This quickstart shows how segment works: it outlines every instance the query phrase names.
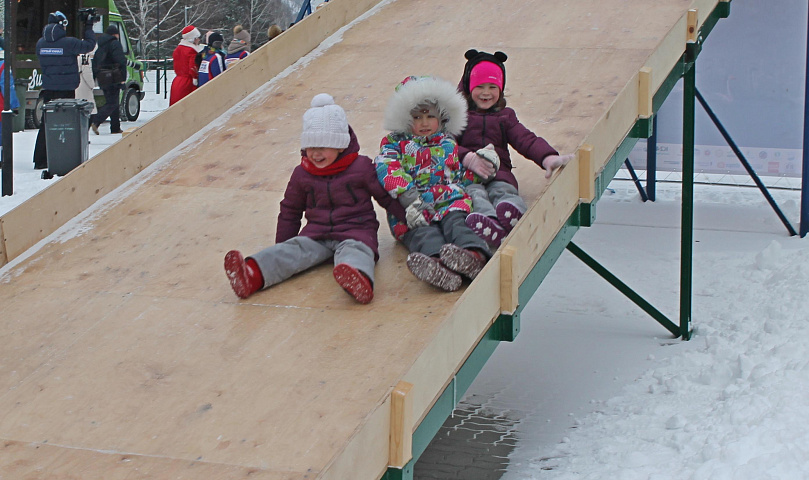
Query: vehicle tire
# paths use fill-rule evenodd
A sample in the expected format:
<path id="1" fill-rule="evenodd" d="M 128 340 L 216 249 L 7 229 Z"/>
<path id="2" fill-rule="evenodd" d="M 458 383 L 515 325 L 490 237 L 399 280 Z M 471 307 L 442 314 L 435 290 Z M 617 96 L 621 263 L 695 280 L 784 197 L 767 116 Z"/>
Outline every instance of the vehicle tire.
<path id="1" fill-rule="evenodd" d="M 138 119 L 140 112 L 140 96 L 138 91 L 134 88 L 128 88 L 123 96 L 122 107 L 123 118 L 129 121 L 134 121 Z"/>
<path id="2" fill-rule="evenodd" d="M 43 112 L 42 108 L 44 104 L 44 100 L 41 96 L 37 100 L 35 109 L 26 109 L 26 129 L 39 129 L 41 123 Z"/>

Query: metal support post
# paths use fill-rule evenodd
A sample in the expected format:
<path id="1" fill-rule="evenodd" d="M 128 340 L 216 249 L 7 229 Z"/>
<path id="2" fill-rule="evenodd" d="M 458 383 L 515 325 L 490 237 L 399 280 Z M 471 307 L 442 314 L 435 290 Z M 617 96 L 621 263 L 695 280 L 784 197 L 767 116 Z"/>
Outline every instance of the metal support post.
<path id="1" fill-rule="evenodd" d="M 646 169 L 647 173 L 646 182 L 646 192 L 647 196 L 650 201 L 655 201 L 656 175 L 656 162 L 657 158 L 656 154 L 657 142 L 657 115 L 654 115 L 652 119 L 652 133 L 647 139 L 647 162 Z"/>
<path id="2" fill-rule="evenodd" d="M 13 125 L 13 114 L 11 110 L 4 110 L 2 114 L 2 196 L 9 196 L 13 195 Z M 10 89 L 6 89 L 6 92 L 10 92 L 5 97 L 5 103 L 9 102 L 8 98 L 11 94 Z M 7 81 L 10 76 L 8 68 L 5 73 Z"/>
<path id="3" fill-rule="evenodd" d="M 592 269 L 609 283 L 615 287 L 629 299 L 661 324 L 665 328 L 671 332 L 674 336 L 680 336 L 680 329 L 676 324 L 671 321 L 661 312 L 644 299 L 633 290 L 580 248 L 571 241 L 567 246 L 568 250 Z"/>
<path id="4" fill-rule="evenodd" d="M 809 35 L 807 38 L 807 54 L 806 67 L 805 90 L 804 125 L 802 168 L 802 181 L 801 198 L 800 221 L 799 229 L 800 231 L 800 237 L 804 237 L 809 231 L 809 152 L 806 151 L 809 146 L 809 122 L 806 121 L 809 114 Z M 808 36 L 809 34 L 809 22 L 807 22 Z"/>
<path id="5" fill-rule="evenodd" d="M 648 197 L 629 159 L 627 158 L 624 163 L 636 187 L 643 202 L 646 202 L 648 199 Z"/>
<path id="6" fill-rule="evenodd" d="M 5 93 L 1 116 L 2 120 L 2 196 L 13 196 L 13 114 L 11 110 L 11 99 L 13 94 L 11 89 L 14 85 L 12 79 L 12 68 L 14 56 L 16 25 L 12 25 L 11 18 L 11 0 L 4 0 L 4 24 L 7 26 L 6 31 L 6 37 L 8 40 L 6 46 L 9 50 L 5 57 L 4 78 L 4 83 L 3 87 Z"/>
<path id="7" fill-rule="evenodd" d="M 683 147 L 681 227 L 681 258 L 680 293 L 680 335 L 682 339 L 689 340 L 691 335 L 692 281 L 693 225 L 694 190 L 694 159 L 695 137 L 695 57 L 693 57 L 683 77 L 684 87 L 683 112 Z"/>
<path id="8" fill-rule="evenodd" d="M 763 195 L 787 229 L 790 235 L 798 235 L 793 227 L 770 194 L 768 190 L 755 171 L 719 120 L 699 91 L 695 88 L 695 94 L 697 99 L 732 150 Z"/>

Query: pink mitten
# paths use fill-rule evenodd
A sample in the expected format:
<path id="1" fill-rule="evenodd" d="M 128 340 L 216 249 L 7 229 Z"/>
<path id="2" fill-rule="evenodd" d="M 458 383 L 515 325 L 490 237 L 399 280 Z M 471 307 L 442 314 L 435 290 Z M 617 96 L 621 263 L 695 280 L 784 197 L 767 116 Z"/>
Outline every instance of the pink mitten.
<path id="1" fill-rule="evenodd" d="M 544 158 L 543 165 L 546 171 L 545 176 L 546 179 L 550 178 L 554 172 L 556 170 L 567 164 L 571 160 L 574 158 L 574 154 L 568 154 L 564 155 L 551 155 Z"/>
<path id="2" fill-rule="evenodd" d="M 465 167 L 473 172 L 485 180 L 488 180 L 495 175 L 496 171 L 494 165 L 474 152 L 469 152 L 463 158 L 462 163 Z"/>

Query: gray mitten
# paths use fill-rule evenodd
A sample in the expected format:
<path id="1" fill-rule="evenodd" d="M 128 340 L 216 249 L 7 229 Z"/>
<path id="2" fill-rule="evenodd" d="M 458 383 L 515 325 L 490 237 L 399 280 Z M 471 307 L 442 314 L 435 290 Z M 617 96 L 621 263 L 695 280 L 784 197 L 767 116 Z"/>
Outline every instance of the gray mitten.
<path id="1" fill-rule="evenodd" d="M 420 198 L 418 198 L 405 208 L 406 219 L 408 228 L 413 229 L 430 225 L 429 216 L 430 218 L 435 214 L 433 207 L 429 204 L 425 202 Z M 426 211 L 427 216 L 424 215 Z"/>

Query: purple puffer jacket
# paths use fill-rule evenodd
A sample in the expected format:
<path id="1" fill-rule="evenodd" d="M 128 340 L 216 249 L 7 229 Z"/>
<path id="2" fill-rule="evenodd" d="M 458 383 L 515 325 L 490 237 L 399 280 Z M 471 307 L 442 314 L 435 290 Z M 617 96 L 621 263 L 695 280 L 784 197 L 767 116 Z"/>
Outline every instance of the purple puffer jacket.
<path id="1" fill-rule="evenodd" d="M 508 149 L 509 144 L 519 153 L 542 167 L 543 159 L 550 155 L 558 155 L 557 151 L 549 145 L 547 141 L 535 134 L 520 123 L 513 109 L 507 107 L 497 112 L 488 112 L 469 111 L 467 126 L 465 130 L 457 139 L 459 147 L 459 158 L 463 158 L 468 152 L 477 150 L 484 147 L 489 143 L 493 144 L 500 159 L 501 164 L 494 180 L 510 183 L 516 188 L 518 184 L 516 179 L 512 172 L 513 168 Z"/>
<path id="2" fill-rule="evenodd" d="M 378 244 L 377 233 L 379 225 L 371 198 L 372 197 L 391 214 L 405 221 L 405 213 L 403 207 L 387 193 L 377 179 L 376 170 L 371 159 L 360 154 L 343 172 L 328 176 L 318 176 L 307 173 L 300 164 L 294 169 L 280 205 L 275 242 L 280 243 L 299 235 L 318 240 L 338 240 L 354 239 L 364 243 L 372 249 L 378 260 Z M 359 151 L 359 146 L 354 132 L 350 129 L 351 141 L 348 147 L 341 153 L 339 158 Z M 304 214 L 307 222 L 301 231 L 301 219 Z"/>

